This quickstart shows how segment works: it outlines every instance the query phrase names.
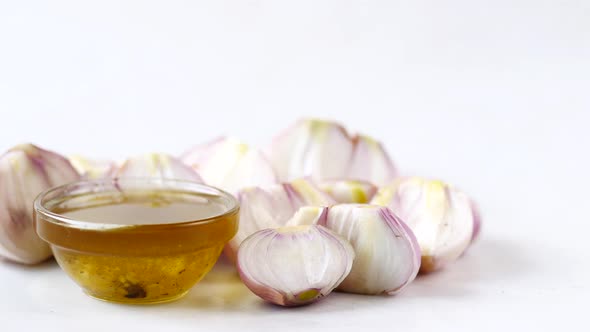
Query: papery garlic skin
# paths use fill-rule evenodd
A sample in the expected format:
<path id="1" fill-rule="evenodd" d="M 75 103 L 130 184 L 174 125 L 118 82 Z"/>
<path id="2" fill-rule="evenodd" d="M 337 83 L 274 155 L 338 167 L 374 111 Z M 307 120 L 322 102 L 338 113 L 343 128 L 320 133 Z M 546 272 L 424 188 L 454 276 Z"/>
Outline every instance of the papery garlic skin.
<path id="1" fill-rule="evenodd" d="M 38 237 L 35 231 L 33 223 L 33 203 L 37 195 L 43 191 L 57 185 L 61 185 L 78 180 L 80 176 L 67 159 L 59 154 L 43 149 L 31 144 L 24 144 L 15 147 L 0 156 L 0 256 L 19 263 L 28 264 L 34 264 L 44 261 L 52 255 L 49 245 Z"/>
<path id="2" fill-rule="evenodd" d="M 117 177 L 145 177 L 184 180 L 200 183 L 204 183 L 202 177 L 193 169 L 178 159 L 166 154 L 158 153 L 151 153 L 130 158 L 126 160 L 114 174 Z"/>
<path id="3" fill-rule="evenodd" d="M 229 242 L 226 248 L 226 255 L 231 259 L 235 261 L 236 253 L 239 246 L 244 239 L 250 235 L 260 230 L 268 228 L 275 228 L 284 226 L 302 206 L 315 206 L 319 207 L 331 205 L 335 203 L 332 198 L 320 190 L 311 182 L 305 179 L 299 179 L 288 183 L 275 184 L 264 187 L 254 187 L 246 188 L 238 192 L 237 197 L 240 203 L 240 221 L 237 234 Z"/>
<path id="4" fill-rule="evenodd" d="M 315 119 L 302 119 L 279 134 L 268 149 L 268 155 L 281 181 L 288 181 L 295 178 L 308 177 L 315 181 L 321 181 L 331 179 L 348 179 L 368 181 L 380 185 L 390 182 L 397 174 L 396 170 L 391 159 L 381 144 L 377 141 L 365 135 L 350 135 L 344 127 L 338 123 Z"/>
<path id="5" fill-rule="evenodd" d="M 118 169 L 118 166 L 116 162 L 108 160 L 94 160 L 78 155 L 73 155 L 68 157 L 68 159 L 72 165 L 81 176 L 82 178 L 90 180 L 97 179 L 113 177 Z"/>
<path id="6" fill-rule="evenodd" d="M 250 290 L 263 299 L 272 303 L 283 306 L 298 306 L 312 303 L 325 297 L 337 286 L 341 283 L 351 270 L 355 254 L 353 249 L 347 241 L 322 226 L 313 225 L 264 229 L 257 232 L 248 237 L 241 245 L 238 253 L 237 266 L 241 279 Z"/>
<path id="7" fill-rule="evenodd" d="M 325 180 L 317 183 L 318 187 L 332 197 L 337 203 L 368 203 L 377 192 L 377 187 L 370 182 L 358 180 Z"/>
<path id="8" fill-rule="evenodd" d="M 473 236 L 475 223 L 471 200 L 463 192 L 440 181 L 416 177 L 397 178 L 389 185 L 381 188 L 373 199 L 372 204 L 387 206 L 405 221 L 415 234 L 422 251 L 422 263 L 421 272 L 430 272 L 438 269 L 460 257 L 470 244 Z"/>
<path id="9" fill-rule="evenodd" d="M 203 178 L 207 184 L 218 187 L 229 192 L 235 193 L 242 188 L 256 186 L 263 186 L 273 184 L 277 182 L 276 174 L 274 169 L 267 158 L 261 152 L 234 138 L 220 138 L 210 142 L 196 146 L 186 152 L 181 156 L 181 160 L 196 170 Z"/>
<path id="10" fill-rule="evenodd" d="M 319 223 L 338 234 L 350 242 L 356 254 L 352 269 L 350 273 L 337 289 L 345 292 L 374 295 L 393 295 L 398 293 L 414 280 L 420 268 L 420 249 L 413 233 L 405 223 L 385 207 L 363 204 L 339 204 L 329 208 L 327 218 Z"/>

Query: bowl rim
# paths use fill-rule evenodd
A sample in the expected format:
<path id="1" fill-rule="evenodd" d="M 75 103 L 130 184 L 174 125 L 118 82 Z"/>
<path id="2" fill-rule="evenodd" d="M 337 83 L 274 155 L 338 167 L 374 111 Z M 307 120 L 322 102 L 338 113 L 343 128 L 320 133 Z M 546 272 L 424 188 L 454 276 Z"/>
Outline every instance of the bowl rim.
<path id="1" fill-rule="evenodd" d="M 217 222 L 222 221 L 224 216 L 228 216 L 237 213 L 240 206 L 239 202 L 235 196 L 228 192 L 216 187 L 205 184 L 187 180 L 146 177 L 123 177 L 125 178 L 113 177 L 115 178 L 93 179 L 84 179 L 53 187 L 41 192 L 36 198 L 33 204 L 34 212 L 34 222 L 37 223 L 37 219 L 41 218 L 45 221 L 64 227 L 69 227 L 78 229 L 95 230 L 129 229 L 130 228 L 136 229 L 191 226 Z M 156 224 L 123 224 L 103 223 L 91 221 L 86 221 L 70 217 L 51 211 L 45 204 L 56 199 L 71 196 L 71 190 L 82 188 L 86 188 L 86 193 L 94 193 L 107 192 L 107 189 L 122 191 L 121 185 L 126 183 L 135 184 L 153 185 L 155 190 L 162 189 L 183 189 L 189 192 L 222 196 L 229 201 L 228 208 L 222 213 L 196 220 L 184 221 Z M 44 200 L 51 195 L 57 196 L 47 201 Z"/>

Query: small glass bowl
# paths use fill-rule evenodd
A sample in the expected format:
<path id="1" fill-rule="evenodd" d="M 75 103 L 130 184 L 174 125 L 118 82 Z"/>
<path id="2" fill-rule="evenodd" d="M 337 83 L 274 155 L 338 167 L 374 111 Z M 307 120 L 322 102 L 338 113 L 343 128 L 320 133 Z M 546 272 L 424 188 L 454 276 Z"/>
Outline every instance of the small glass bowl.
<path id="1" fill-rule="evenodd" d="M 181 297 L 213 267 L 226 243 L 235 235 L 238 225 L 239 204 L 232 195 L 213 187 L 186 181 L 154 179 L 107 179 L 95 181 L 83 181 L 52 188 L 40 194 L 34 204 L 36 233 L 49 244 L 59 265 L 88 295 L 105 301 L 125 303 L 156 303 L 172 301 Z M 174 191 L 196 196 L 211 197 L 222 204 L 224 212 L 197 220 L 158 224 L 115 224 L 106 222 L 110 216 L 105 215 L 105 224 L 81 220 L 75 220 L 59 212 L 64 203 L 70 201 L 78 208 L 83 208 L 85 204 L 91 204 L 95 200 L 79 198 L 97 194 L 98 198 L 118 193 L 135 192 L 155 193 L 160 192 L 164 193 Z"/>

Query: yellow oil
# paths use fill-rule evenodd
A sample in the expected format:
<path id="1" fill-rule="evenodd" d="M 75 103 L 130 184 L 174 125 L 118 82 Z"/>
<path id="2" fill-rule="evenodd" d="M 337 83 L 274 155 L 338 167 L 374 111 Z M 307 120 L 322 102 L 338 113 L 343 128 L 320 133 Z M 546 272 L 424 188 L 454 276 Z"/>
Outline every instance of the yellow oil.
<path id="1" fill-rule="evenodd" d="M 218 258 L 224 245 L 237 231 L 237 209 L 231 213 L 226 213 L 228 209 L 220 197 L 193 193 L 166 191 L 136 191 L 80 195 L 67 198 L 54 204 L 50 211 L 82 223 L 74 226 L 62 223 L 40 221 L 38 228 L 39 234 L 51 244 L 57 261 L 64 271 L 91 296 L 108 301 L 130 303 L 150 303 L 170 301 L 183 295 L 210 270 Z"/>

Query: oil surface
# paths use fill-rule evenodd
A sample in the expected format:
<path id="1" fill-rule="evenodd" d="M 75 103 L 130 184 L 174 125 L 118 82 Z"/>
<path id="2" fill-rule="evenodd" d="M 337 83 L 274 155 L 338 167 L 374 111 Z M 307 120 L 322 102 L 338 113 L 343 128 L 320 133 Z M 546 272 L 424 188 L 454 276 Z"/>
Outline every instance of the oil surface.
<path id="1" fill-rule="evenodd" d="M 58 263 L 89 295 L 109 301 L 133 303 L 151 303 L 172 300 L 183 295 L 210 270 L 218 258 L 224 245 L 237 231 L 237 211 L 225 215 L 228 209 L 221 197 L 182 192 L 162 191 L 132 191 L 81 195 L 67 198 L 54 204 L 50 211 L 74 220 L 97 225 L 126 225 L 113 228 L 78 228 L 64 223 L 41 220 L 38 229 L 40 235 L 51 244 Z M 205 222 L 199 221 L 208 218 Z"/>
<path id="2" fill-rule="evenodd" d="M 221 215 L 227 210 L 220 197 L 200 195 L 166 191 L 160 192 L 143 192 L 112 193 L 104 195 L 89 195 L 79 196 L 74 199 L 67 200 L 53 209 L 52 211 L 76 220 L 105 224 L 136 225 L 146 225 L 165 224 L 194 221 Z"/>

